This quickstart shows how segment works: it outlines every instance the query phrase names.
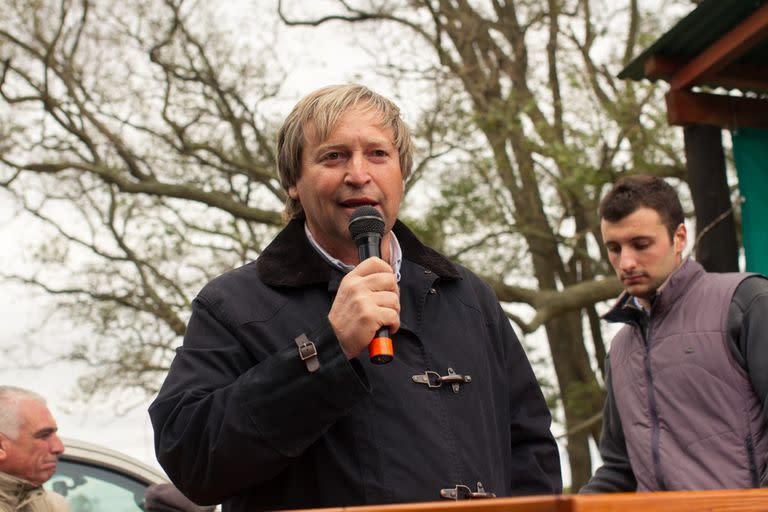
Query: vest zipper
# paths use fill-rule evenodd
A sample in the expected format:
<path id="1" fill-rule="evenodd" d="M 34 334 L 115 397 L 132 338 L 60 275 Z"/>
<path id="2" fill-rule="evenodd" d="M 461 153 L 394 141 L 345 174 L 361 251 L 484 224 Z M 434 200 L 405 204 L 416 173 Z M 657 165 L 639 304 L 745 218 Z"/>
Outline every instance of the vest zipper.
<path id="1" fill-rule="evenodd" d="M 752 482 L 752 487 L 759 488 L 760 486 L 760 477 L 758 473 L 755 452 L 752 435 L 748 434 L 745 440 L 747 451 L 750 474 Z"/>
<path id="2" fill-rule="evenodd" d="M 650 353 L 651 348 L 650 344 L 651 336 L 651 323 L 650 315 L 647 319 L 646 329 L 643 330 L 644 334 L 645 349 L 644 356 L 645 370 L 648 389 L 649 410 L 651 417 L 651 452 L 655 478 L 658 486 L 658 491 L 662 491 L 666 490 L 660 459 L 660 422 L 658 412 L 658 408 L 655 396 L 655 390 L 653 382 L 653 376 Z"/>

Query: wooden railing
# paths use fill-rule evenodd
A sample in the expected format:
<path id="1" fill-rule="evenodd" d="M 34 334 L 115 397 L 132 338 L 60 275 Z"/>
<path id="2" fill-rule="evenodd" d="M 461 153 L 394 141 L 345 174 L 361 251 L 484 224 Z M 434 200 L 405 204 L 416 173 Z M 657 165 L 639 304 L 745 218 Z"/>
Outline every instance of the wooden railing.
<path id="1" fill-rule="evenodd" d="M 371 506 L 326 508 L 313 510 L 327 512 L 434 512 L 442 511 L 455 512 L 768 512 L 768 489 L 751 489 L 745 490 L 692 491 L 578 495 L 537 496 L 514 498 L 501 498 L 481 500 L 447 501 Z"/>

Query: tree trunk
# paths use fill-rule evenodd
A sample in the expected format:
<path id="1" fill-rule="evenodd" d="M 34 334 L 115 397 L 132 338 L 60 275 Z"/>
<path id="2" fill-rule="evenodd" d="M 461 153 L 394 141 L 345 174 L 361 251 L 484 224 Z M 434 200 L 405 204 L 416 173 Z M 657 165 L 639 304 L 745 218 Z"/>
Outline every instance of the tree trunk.
<path id="1" fill-rule="evenodd" d="M 591 456 L 589 450 L 588 439 L 594 428 L 587 428 L 571 431 L 578 425 L 584 422 L 602 408 L 604 398 L 589 362 L 583 338 L 579 313 L 575 312 L 557 318 L 547 322 L 546 329 L 561 393 L 568 432 L 567 444 L 571 477 L 571 491 L 575 492 L 587 482 L 591 475 Z"/>
<path id="2" fill-rule="evenodd" d="M 580 312 L 574 311 L 547 321 L 545 327 L 564 408 L 568 438 L 568 452 L 572 478 L 571 489 L 577 490 L 586 483 L 591 475 L 591 459 L 588 443 L 589 430 L 570 431 L 602 408 L 603 394 L 594 374 L 584 343 Z M 520 131 L 508 134 L 509 139 L 500 139 L 499 134 L 488 131 L 486 134 L 497 156 L 497 163 L 513 197 L 517 225 L 525 227 L 522 232 L 530 249 L 534 272 L 541 290 L 558 290 L 558 280 L 567 282 L 569 277 L 558 251 L 557 239 L 547 219 L 535 174 L 533 157 L 524 143 Z M 517 187 L 518 180 L 512 177 L 513 169 L 505 150 L 506 140 L 510 141 L 517 165 L 516 169 L 521 187 Z"/>

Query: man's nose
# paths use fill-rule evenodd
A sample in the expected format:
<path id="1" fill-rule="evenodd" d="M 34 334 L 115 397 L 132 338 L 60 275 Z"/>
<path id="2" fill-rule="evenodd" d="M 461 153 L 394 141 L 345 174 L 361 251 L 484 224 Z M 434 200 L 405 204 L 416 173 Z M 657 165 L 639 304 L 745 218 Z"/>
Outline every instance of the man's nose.
<path id="1" fill-rule="evenodd" d="M 361 154 L 355 153 L 350 159 L 345 176 L 345 183 L 352 185 L 360 186 L 370 181 L 369 167 L 369 163 L 365 157 Z"/>
<path id="2" fill-rule="evenodd" d="M 637 264 L 636 256 L 632 250 L 626 249 L 622 251 L 620 257 L 619 266 L 620 270 L 625 271 L 630 271 L 634 269 Z"/>
<path id="3" fill-rule="evenodd" d="M 56 433 L 51 436 L 49 447 L 50 452 L 59 455 L 63 453 L 65 448 L 63 443 L 60 438 Z"/>

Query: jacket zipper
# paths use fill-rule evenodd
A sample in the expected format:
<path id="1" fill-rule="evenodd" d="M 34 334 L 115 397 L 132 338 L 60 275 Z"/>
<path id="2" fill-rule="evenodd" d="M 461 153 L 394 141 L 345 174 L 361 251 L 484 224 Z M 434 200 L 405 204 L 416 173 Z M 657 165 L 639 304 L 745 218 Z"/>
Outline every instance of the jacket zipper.
<path id="1" fill-rule="evenodd" d="M 650 314 L 647 320 L 647 327 L 644 333 L 645 350 L 644 355 L 645 370 L 648 389 L 649 410 L 651 417 L 651 452 L 655 479 L 660 491 L 666 490 L 666 485 L 664 481 L 660 460 L 660 424 L 653 380 L 653 375 L 650 354 L 651 327 Z"/>
<path id="2" fill-rule="evenodd" d="M 760 479 L 757 468 L 755 451 L 752 436 L 751 434 L 748 434 L 745 440 L 747 450 L 749 465 L 750 474 L 752 482 L 752 487 L 759 488 L 760 486 Z"/>

